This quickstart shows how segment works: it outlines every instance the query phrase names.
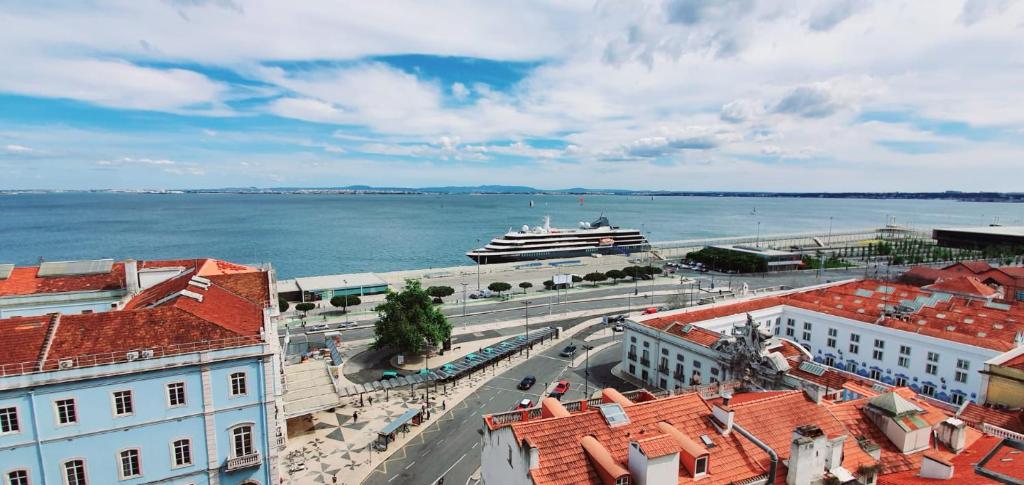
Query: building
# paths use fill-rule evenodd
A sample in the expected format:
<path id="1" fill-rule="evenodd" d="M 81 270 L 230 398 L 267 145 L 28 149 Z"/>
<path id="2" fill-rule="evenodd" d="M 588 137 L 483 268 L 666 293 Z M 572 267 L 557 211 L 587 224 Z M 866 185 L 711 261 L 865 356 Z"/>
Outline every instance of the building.
<path id="1" fill-rule="evenodd" d="M 746 255 L 752 255 L 764 260 L 768 271 L 783 271 L 800 269 L 803 265 L 802 257 L 801 253 L 749 245 L 720 245 L 711 247 L 731 253 Z"/>
<path id="2" fill-rule="evenodd" d="M 933 229 L 933 237 L 937 242 L 939 246 L 967 249 L 974 249 L 1009 248 L 1016 249 L 1024 247 L 1024 226 L 981 226 L 977 227 L 941 228 Z"/>
<path id="3" fill-rule="evenodd" d="M 948 410 L 929 403 L 904 387 L 840 402 L 816 401 L 802 391 L 746 392 L 721 396 L 690 392 L 659 398 L 644 390 L 623 394 L 608 388 L 597 398 L 563 404 L 552 398 L 542 400 L 540 407 L 485 416 L 481 452 L 482 477 L 487 485 L 524 484 L 656 485 L 697 483 L 728 484 L 914 483 L 923 484 L 941 480 L 986 484 L 1005 483 L 991 473 L 1020 480 L 1024 475 L 1024 464 L 989 460 L 990 468 L 972 466 L 984 457 L 1020 449 L 1024 436 L 1001 429 L 986 434 L 965 424 Z"/>
<path id="4" fill-rule="evenodd" d="M 333 296 L 342 295 L 349 295 L 362 296 L 386 293 L 389 287 L 387 283 L 375 274 L 371 273 L 357 273 L 359 274 L 329 275 L 297 278 L 292 280 L 280 280 L 277 285 L 279 295 L 289 301 L 329 301 Z"/>
<path id="5" fill-rule="evenodd" d="M 85 485 L 121 483 L 226 484 L 270 485 L 278 482 L 276 453 L 283 444 L 283 417 L 276 402 L 281 390 L 276 323 L 277 313 L 272 270 L 208 259 L 200 260 L 113 263 L 114 274 L 62 275 L 63 294 L 79 291 L 125 291 L 125 295 L 103 310 L 23 316 L 0 319 L 0 419 L 0 470 L 6 483 Z M 19 271 L 39 279 L 50 278 L 35 268 Z M 96 289 L 95 280 L 105 278 L 109 285 Z M 54 280 L 37 281 L 48 289 Z M 115 275 L 125 279 L 114 285 Z"/>
<path id="6" fill-rule="evenodd" d="M 1016 266 L 1004 266 L 994 267 L 983 261 L 968 261 L 955 263 L 940 269 L 921 266 L 912 268 L 901 276 L 900 280 L 909 284 L 921 286 L 937 283 L 941 279 L 953 279 L 963 277 L 971 277 L 983 284 L 992 288 L 996 294 L 995 299 L 999 301 L 1024 301 L 1024 267 Z"/>
<path id="7" fill-rule="evenodd" d="M 753 368 L 780 372 L 785 366 L 780 362 L 796 356 L 793 351 L 768 339 L 767 335 L 797 343 L 814 362 L 889 385 L 906 386 L 926 396 L 956 404 L 967 402 L 984 403 L 988 385 L 987 375 L 980 372 L 989 360 L 1017 349 L 1024 343 L 1024 304 L 997 303 L 981 295 L 970 296 L 960 284 L 933 284 L 930 289 L 872 280 L 843 282 L 738 301 L 657 314 L 637 321 L 626 321 L 621 370 L 652 387 L 672 389 L 742 378 Z M 758 366 L 736 365 L 733 349 L 753 343 L 762 347 L 774 345 L 778 352 L 760 351 Z M 744 330 L 748 321 L 756 325 L 757 339 L 751 339 L 752 330 Z"/>

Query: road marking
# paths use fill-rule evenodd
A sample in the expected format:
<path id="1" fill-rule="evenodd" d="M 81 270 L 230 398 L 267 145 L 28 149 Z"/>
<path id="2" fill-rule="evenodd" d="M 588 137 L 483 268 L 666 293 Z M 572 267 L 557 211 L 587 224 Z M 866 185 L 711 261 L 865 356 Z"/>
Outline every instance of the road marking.
<path id="1" fill-rule="evenodd" d="M 471 448 L 471 449 L 475 449 L 479 444 L 478 442 L 476 443 L 474 443 L 472 447 Z"/>
<path id="2" fill-rule="evenodd" d="M 395 479 L 399 477 L 401 475 L 396 474 L 396 475 L 389 479 L 388 481 L 389 483 L 393 481 Z"/>
<path id="3" fill-rule="evenodd" d="M 446 440 L 447 439 L 442 439 L 438 441 L 438 444 L 443 444 Z"/>
<path id="4" fill-rule="evenodd" d="M 416 461 L 412 461 L 412 462 L 404 468 L 407 470 L 413 466 L 415 465 Z"/>
<path id="5" fill-rule="evenodd" d="M 459 463 L 466 457 L 466 454 L 463 454 L 459 459 L 446 470 L 436 479 L 429 483 L 435 484 L 439 482 L 441 478 L 443 478 L 449 472 Z"/>

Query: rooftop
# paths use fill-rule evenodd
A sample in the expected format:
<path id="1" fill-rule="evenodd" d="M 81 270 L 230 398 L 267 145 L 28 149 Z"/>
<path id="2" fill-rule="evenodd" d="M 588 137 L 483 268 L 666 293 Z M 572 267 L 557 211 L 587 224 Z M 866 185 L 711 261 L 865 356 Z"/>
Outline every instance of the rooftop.
<path id="1" fill-rule="evenodd" d="M 1003 352 L 1015 348 L 1014 339 L 1018 330 L 1024 330 L 1024 305 L 1017 303 L 994 303 L 938 291 L 931 291 L 910 285 L 870 280 L 857 280 L 778 295 L 762 297 L 704 308 L 679 310 L 639 320 L 642 325 L 667 332 L 708 347 L 717 339 L 717 333 L 697 331 L 694 325 L 689 332 L 681 332 L 690 324 L 717 318 L 744 314 L 761 310 L 790 307 L 803 309 L 919 334 Z"/>
<path id="2" fill-rule="evenodd" d="M 28 267 L 12 267 L 7 278 L 0 278 L 0 298 L 14 296 L 22 296 L 43 293 L 57 293 L 91 291 L 113 291 L 125 289 L 124 264 L 119 262 L 111 265 L 110 270 L 102 273 L 76 274 L 58 274 L 50 276 L 40 275 L 40 266 Z"/>
<path id="3" fill-rule="evenodd" d="M 936 231 L 956 232 L 965 233 L 991 235 L 1014 236 L 1024 237 L 1024 226 L 976 226 L 974 227 L 962 227 L 940 228 L 935 228 Z"/>

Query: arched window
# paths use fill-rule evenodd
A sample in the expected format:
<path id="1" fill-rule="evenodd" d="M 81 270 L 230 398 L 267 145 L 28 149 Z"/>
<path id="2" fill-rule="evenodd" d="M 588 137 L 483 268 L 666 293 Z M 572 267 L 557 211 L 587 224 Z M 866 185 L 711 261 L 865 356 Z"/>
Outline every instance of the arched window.
<path id="1" fill-rule="evenodd" d="M 14 470 L 7 473 L 7 484 L 12 485 L 29 485 L 29 478 L 28 471 L 23 469 Z"/>
<path id="2" fill-rule="evenodd" d="M 239 425 L 231 429 L 232 451 L 232 457 L 240 457 L 250 455 L 254 453 L 253 438 L 253 426 L 250 424 Z"/>
<path id="3" fill-rule="evenodd" d="M 87 475 L 84 460 L 78 459 L 63 462 L 64 476 L 64 481 L 65 485 L 87 485 Z"/>

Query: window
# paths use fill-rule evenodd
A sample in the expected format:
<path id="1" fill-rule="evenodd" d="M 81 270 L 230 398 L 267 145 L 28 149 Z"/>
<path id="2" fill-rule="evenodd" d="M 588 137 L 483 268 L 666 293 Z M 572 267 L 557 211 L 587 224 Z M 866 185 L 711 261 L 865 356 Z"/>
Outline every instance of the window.
<path id="1" fill-rule="evenodd" d="M 895 385 L 898 387 L 904 387 L 907 385 L 907 381 L 906 377 L 901 376 L 897 376 L 895 379 Z"/>
<path id="2" fill-rule="evenodd" d="M 695 459 L 694 475 L 700 475 L 706 473 L 707 469 L 707 464 L 708 456 L 703 456 Z"/>
<path id="3" fill-rule="evenodd" d="M 631 343 L 636 343 L 637 340 L 635 336 L 631 336 L 630 339 Z"/>
<path id="4" fill-rule="evenodd" d="M 230 374 L 231 394 L 233 396 L 239 396 L 247 394 L 246 381 L 246 375 L 243 371 Z"/>
<path id="5" fill-rule="evenodd" d="M 666 356 L 670 354 L 669 353 L 668 349 L 663 348 L 662 350 L 661 348 L 661 354 Z"/>
<path id="6" fill-rule="evenodd" d="M 685 362 L 685 360 L 683 354 L 677 354 L 676 357 L 677 362 Z"/>
<path id="7" fill-rule="evenodd" d="M 852 343 L 849 346 L 849 352 L 853 354 L 858 354 L 859 352 L 859 348 L 858 344 Z"/>
<path id="8" fill-rule="evenodd" d="M 828 366 L 833 367 L 835 366 L 835 357 L 831 356 L 826 356 L 824 359 L 824 363 Z"/>
<path id="9" fill-rule="evenodd" d="M 648 341 L 643 342 L 643 348 L 649 348 L 650 346 L 650 342 Z"/>
<path id="10" fill-rule="evenodd" d="M 57 412 L 58 424 L 64 425 L 77 423 L 77 414 L 74 399 L 63 399 L 55 402 Z"/>
<path id="11" fill-rule="evenodd" d="M 828 336 L 831 337 L 837 337 L 837 329 L 833 328 L 829 328 L 828 331 Z"/>
<path id="12" fill-rule="evenodd" d="M 810 332 L 806 332 L 806 331 L 802 333 L 802 340 L 809 341 L 811 337 L 811 336 Z"/>
<path id="13" fill-rule="evenodd" d="M 629 475 L 624 475 L 622 476 L 617 478 L 615 484 L 616 485 L 629 485 L 630 483 L 629 479 Z"/>
<path id="14" fill-rule="evenodd" d="M 510 466 L 513 466 L 512 461 L 513 451 L 511 445 L 508 445 L 508 448 L 507 461 Z"/>
<path id="15" fill-rule="evenodd" d="M 795 320 L 791 318 L 788 318 L 787 321 L 787 326 L 792 327 L 796 326 L 795 325 Z"/>
<path id="16" fill-rule="evenodd" d="M 965 396 L 962 394 L 955 393 L 951 395 L 951 402 L 957 405 L 961 405 L 963 404 L 965 400 Z"/>
<path id="17" fill-rule="evenodd" d="M 19 431 L 19 424 L 17 414 L 17 407 L 0 408 L 0 433 L 15 433 Z"/>
<path id="18" fill-rule="evenodd" d="M 957 359 L 957 363 L 956 365 L 957 369 L 965 370 L 969 370 L 969 362 L 965 360 L 961 359 Z"/>
<path id="19" fill-rule="evenodd" d="M 177 382 L 175 383 L 171 383 L 167 385 L 168 401 L 170 407 L 184 406 L 186 405 L 185 384 L 182 382 Z"/>
<path id="20" fill-rule="evenodd" d="M 898 365 L 902 367 L 907 368 L 909 367 L 909 357 L 903 356 L 902 355 L 898 357 Z"/>
<path id="21" fill-rule="evenodd" d="M 774 335 L 778 336 L 779 334 L 780 336 L 781 327 L 776 327 L 774 330 Z"/>
<path id="22" fill-rule="evenodd" d="M 186 466 L 192 464 L 191 444 L 189 439 L 181 439 L 173 442 L 172 445 L 174 462 L 174 466 Z"/>
<path id="23" fill-rule="evenodd" d="M 629 364 L 629 374 L 634 375 L 636 375 L 635 365 L 633 364 Z"/>
<path id="24" fill-rule="evenodd" d="M 934 385 L 928 384 L 924 384 L 922 387 L 922 394 L 923 394 L 930 397 L 934 396 L 935 390 L 935 389 Z"/>
<path id="25" fill-rule="evenodd" d="M 937 373 L 937 367 L 936 365 L 931 363 L 927 363 L 926 366 L 926 373 L 932 375 L 936 375 Z"/>
<path id="26" fill-rule="evenodd" d="M 85 465 L 83 460 L 71 460 L 63 463 L 65 482 L 66 485 L 87 485 Z"/>
<path id="27" fill-rule="evenodd" d="M 910 356 L 911 354 L 911 348 L 908 346 L 904 345 L 900 345 L 899 354 L 901 355 Z"/>
<path id="28" fill-rule="evenodd" d="M 693 367 L 697 369 L 700 369 L 701 367 L 701 362 L 699 361 L 693 361 L 692 364 Z"/>
<path id="29" fill-rule="evenodd" d="M 1016 293 L 1016 299 L 1019 301 L 1024 301 L 1024 290 L 1018 290 Z"/>
<path id="30" fill-rule="evenodd" d="M 642 368 L 641 377 L 644 382 L 647 382 L 649 377 L 649 373 L 648 370 Z"/>
<path id="31" fill-rule="evenodd" d="M 795 333 L 793 328 L 787 328 L 786 331 L 786 336 L 791 337 L 792 337 L 796 334 Z"/>
<path id="32" fill-rule="evenodd" d="M 884 341 L 879 339 L 875 339 L 874 342 L 874 347 L 880 349 L 884 349 Z"/>
<path id="33" fill-rule="evenodd" d="M 630 348 L 628 353 L 627 356 L 628 359 L 635 362 L 637 360 L 636 347 L 635 345 L 630 345 Z"/>
<path id="34" fill-rule="evenodd" d="M 828 338 L 826 343 L 827 347 L 831 348 L 835 348 L 836 346 L 836 339 L 834 338 Z"/>
<path id="35" fill-rule="evenodd" d="M 804 322 L 803 327 L 804 330 L 808 331 L 812 330 L 812 326 L 811 322 Z"/>
<path id="36" fill-rule="evenodd" d="M 133 414 L 132 392 L 129 390 L 125 390 L 121 391 L 117 391 L 113 393 L 114 401 L 114 406 L 115 416 L 124 416 Z"/>
<path id="37" fill-rule="evenodd" d="M 28 470 L 15 470 L 7 473 L 7 480 L 9 485 L 29 485 Z"/>
<path id="38" fill-rule="evenodd" d="M 881 372 L 877 369 L 871 369 L 869 372 L 869 377 L 874 380 L 880 380 L 881 378 Z"/>
<path id="39" fill-rule="evenodd" d="M 684 365 L 681 363 L 677 363 L 675 367 L 675 376 L 677 379 L 681 379 L 685 374 L 684 369 Z"/>
<path id="40" fill-rule="evenodd" d="M 927 356 L 927 360 L 930 362 L 936 362 L 936 364 L 939 360 L 939 356 L 937 353 L 933 352 L 928 352 Z"/>
<path id="41" fill-rule="evenodd" d="M 129 449 L 120 452 L 120 473 L 121 479 L 125 479 L 134 477 L 141 476 L 141 468 L 139 450 L 137 449 Z"/>
<path id="42" fill-rule="evenodd" d="M 851 373 L 856 373 L 858 368 L 857 362 L 853 361 L 849 361 L 846 366 L 846 370 Z"/>
<path id="43" fill-rule="evenodd" d="M 962 383 L 966 383 L 967 381 L 967 373 L 962 371 L 957 370 L 955 373 L 954 378 L 956 382 Z"/>
<path id="44" fill-rule="evenodd" d="M 874 349 L 872 355 L 873 359 L 881 361 L 882 359 L 883 361 L 883 352 L 880 350 Z"/>
<path id="45" fill-rule="evenodd" d="M 233 457 L 239 457 L 253 454 L 252 431 L 252 425 L 241 425 L 236 427 L 232 431 Z"/>
<path id="46" fill-rule="evenodd" d="M 860 335 L 858 334 L 851 334 L 850 337 L 850 341 L 854 343 L 859 343 L 860 341 Z"/>

